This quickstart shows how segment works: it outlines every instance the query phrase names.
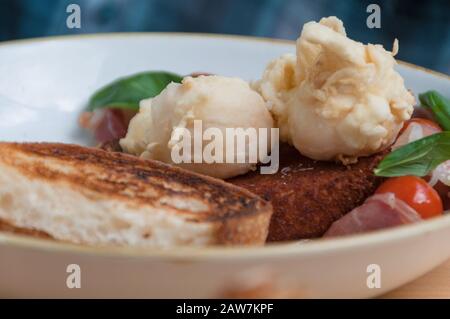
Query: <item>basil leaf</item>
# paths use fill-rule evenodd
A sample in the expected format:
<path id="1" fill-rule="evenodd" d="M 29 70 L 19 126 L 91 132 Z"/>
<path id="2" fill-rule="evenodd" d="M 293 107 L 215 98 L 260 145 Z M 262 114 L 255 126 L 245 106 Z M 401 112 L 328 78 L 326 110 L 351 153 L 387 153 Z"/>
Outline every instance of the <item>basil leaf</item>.
<path id="1" fill-rule="evenodd" d="M 435 118 L 439 123 L 442 128 L 447 131 L 450 131 L 450 100 L 449 100 L 437 92 L 435 91 L 429 91 L 419 95 L 420 102 L 424 107 L 429 108 L 434 112 Z"/>
<path id="2" fill-rule="evenodd" d="M 425 176 L 440 164 L 450 159 L 450 132 L 442 132 L 424 138 L 408 144 L 394 151 L 385 157 L 375 170 L 375 175 L 387 177 L 406 176 L 406 175 Z"/>
<path id="3" fill-rule="evenodd" d="M 156 96 L 171 82 L 175 82 L 180 83 L 183 77 L 174 73 L 162 72 L 146 72 L 133 75 L 128 77 L 122 78 L 98 90 L 91 98 L 88 105 L 88 110 L 92 111 L 96 109 L 107 108 L 112 108 L 110 107 L 135 110 L 139 110 L 139 102 L 144 99 Z"/>

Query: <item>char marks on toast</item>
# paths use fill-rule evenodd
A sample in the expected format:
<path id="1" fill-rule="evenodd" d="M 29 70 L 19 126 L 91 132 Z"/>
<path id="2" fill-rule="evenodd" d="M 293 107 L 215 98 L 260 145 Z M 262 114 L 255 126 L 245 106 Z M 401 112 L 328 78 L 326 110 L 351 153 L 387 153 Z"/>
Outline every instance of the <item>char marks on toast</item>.
<path id="1" fill-rule="evenodd" d="M 130 240 L 121 235 L 120 230 L 103 229 L 108 226 L 97 220 L 97 228 L 101 227 L 102 236 L 96 236 L 91 242 L 86 234 L 80 235 L 75 229 L 64 239 L 64 232 L 55 232 L 56 225 L 47 228 L 43 222 L 45 211 L 36 212 L 32 208 L 28 208 L 36 223 L 17 217 L 0 207 L 0 219 L 14 227 L 39 231 L 57 239 L 92 244 L 117 244 L 158 245 L 160 241 L 155 237 L 158 232 L 156 225 L 151 225 L 152 210 L 159 216 L 158 221 L 169 218 L 177 225 L 189 225 L 185 235 L 179 234 L 175 242 L 167 242 L 164 246 L 190 243 L 197 244 L 262 244 L 265 239 L 272 209 L 270 204 L 247 190 L 237 187 L 216 179 L 197 174 L 159 162 L 140 159 L 129 155 L 73 145 L 44 143 L 0 143 L 0 182 L 6 182 L 14 176 L 26 183 L 34 183 L 35 187 L 51 188 L 59 192 L 64 189 L 88 204 L 100 204 L 107 202 L 100 208 L 119 206 L 134 217 L 150 224 L 146 226 L 152 230 L 143 235 L 142 242 L 133 243 L 136 239 Z M 20 209 L 20 200 L 28 200 L 17 188 L 13 195 L 0 187 L 0 197 L 14 201 L 15 205 L 9 204 L 10 209 Z M 59 203 L 57 198 L 36 194 L 37 200 L 50 201 L 49 207 L 63 207 L 65 203 Z M 196 232 L 197 228 L 203 239 L 189 237 L 188 231 Z M 67 223 L 62 212 L 56 212 L 57 217 Z M 182 232 L 184 227 L 180 226 L 176 231 Z M 109 218 L 106 212 L 103 217 L 97 218 Z M 112 212 L 116 216 L 121 212 Z"/>

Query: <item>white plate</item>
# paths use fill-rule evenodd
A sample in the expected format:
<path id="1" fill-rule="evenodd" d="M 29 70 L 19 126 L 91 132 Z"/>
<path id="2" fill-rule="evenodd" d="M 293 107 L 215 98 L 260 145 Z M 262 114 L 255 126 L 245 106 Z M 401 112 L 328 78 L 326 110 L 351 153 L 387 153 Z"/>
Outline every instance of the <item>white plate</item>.
<path id="1" fill-rule="evenodd" d="M 247 287 L 262 286 L 268 295 L 293 297 L 370 297 L 382 294 L 410 281 L 427 272 L 450 257 L 450 215 L 411 226 L 343 239 L 313 242 L 304 244 L 281 244 L 258 248 L 179 248 L 165 251 L 118 248 L 89 248 L 0 233 L 0 297 L 219 297 L 228 291 L 237 292 Z M 77 127 L 77 116 L 94 90 L 116 78 L 145 70 L 168 70 L 183 74 L 199 71 L 242 77 L 248 80 L 257 79 L 268 61 L 284 53 L 296 51 L 292 42 L 253 39 L 249 38 L 182 34 L 113 34 L 103 35 L 53 38 L 0 44 L 0 139 L 11 141 L 56 141 L 89 144 L 91 140 Z M 403 64 L 397 68 L 405 78 L 407 87 L 417 92 L 433 89 L 448 93 L 450 89 L 450 81 L 448 77 Z M 81 268 L 81 289 L 69 289 L 66 285 L 68 264 L 78 264 Z M 367 285 L 367 266 L 375 263 L 381 267 L 381 288 L 370 289 Z"/>

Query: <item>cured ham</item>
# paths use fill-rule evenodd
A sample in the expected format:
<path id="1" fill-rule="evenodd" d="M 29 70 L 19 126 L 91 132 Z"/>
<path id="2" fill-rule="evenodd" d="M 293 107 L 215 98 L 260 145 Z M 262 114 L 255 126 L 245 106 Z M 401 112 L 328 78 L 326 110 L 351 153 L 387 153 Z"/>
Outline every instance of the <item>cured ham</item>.
<path id="1" fill-rule="evenodd" d="M 103 109 L 92 112 L 83 112 L 79 119 L 80 126 L 92 132 L 95 136 L 95 140 L 99 143 L 103 143 L 117 140 L 125 136 L 128 128 L 129 122 L 136 113 L 135 111 L 118 109 L 110 108 Z"/>
<path id="2" fill-rule="evenodd" d="M 416 122 L 411 122 L 407 127 L 400 135 L 395 143 L 392 147 L 393 150 L 397 149 L 405 145 L 415 141 L 434 134 L 441 132 L 442 130 L 437 127 L 424 123 Z"/>
<path id="3" fill-rule="evenodd" d="M 450 161 L 446 161 L 437 167 L 434 171 L 432 175 L 431 179 L 429 183 L 437 190 L 441 197 L 443 202 L 444 210 L 450 210 Z"/>
<path id="4" fill-rule="evenodd" d="M 328 231 L 325 233 L 324 237 L 331 237 L 342 236 L 378 230 L 417 222 L 421 220 L 420 215 L 403 201 L 395 197 L 393 193 L 375 195 L 366 200 L 363 205 L 358 207 L 332 224 Z"/>
<path id="5" fill-rule="evenodd" d="M 442 198 L 443 206 L 445 211 L 450 211 L 450 186 L 448 186 L 440 182 L 438 182 L 435 187 L 435 188 L 441 197 Z"/>

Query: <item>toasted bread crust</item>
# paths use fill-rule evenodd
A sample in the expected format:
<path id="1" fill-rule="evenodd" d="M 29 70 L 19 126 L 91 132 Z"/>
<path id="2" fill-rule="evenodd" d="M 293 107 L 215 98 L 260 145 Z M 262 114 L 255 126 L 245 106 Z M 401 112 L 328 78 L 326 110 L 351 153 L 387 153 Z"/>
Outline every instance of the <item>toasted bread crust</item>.
<path id="1" fill-rule="evenodd" d="M 270 204 L 251 192 L 219 180 L 194 173 L 155 161 L 141 159 L 133 156 L 74 145 L 46 143 L 0 143 L 0 163 L 10 166 L 30 179 L 41 179 L 53 184 L 66 183 L 87 197 L 94 199 L 113 198 L 124 201 L 129 205 L 138 209 L 143 205 L 162 208 L 169 213 L 182 214 L 186 221 L 197 223 L 214 223 L 217 229 L 216 240 L 218 244 L 249 244 L 258 242 L 263 243 L 265 239 L 272 209 Z M 181 203 L 185 199 L 198 203 L 198 209 L 186 208 L 174 203 L 174 199 Z"/>
<path id="2" fill-rule="evenodd" d="M 0 232 L 5 232 L 17 234 L 22 235 L 32 236 L 38 238 L 47 239 L 51 239 L 52 237 L 48 234 L 42 231 L 31 229 L 17 227 L 7 222 L 0 219 Z"/>

